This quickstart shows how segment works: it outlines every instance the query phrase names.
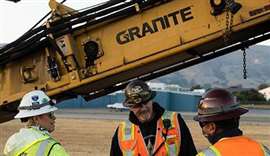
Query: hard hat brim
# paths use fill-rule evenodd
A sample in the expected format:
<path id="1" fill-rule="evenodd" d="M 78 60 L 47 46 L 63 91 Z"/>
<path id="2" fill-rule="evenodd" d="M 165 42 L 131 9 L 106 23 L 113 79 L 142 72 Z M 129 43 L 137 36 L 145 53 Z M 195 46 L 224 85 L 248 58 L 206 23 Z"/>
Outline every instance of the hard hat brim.
<path id="1" fill-rule="evenodd" d="M 126 98 L 123 103 L 123 106 L 127 107 L 131 107 L 129 106 L 134 105 L 134 103 L 132 103 L 132 101 L 127 98 Z M 156 95 L 156 91 L 151 91 L 151 95 L 149 99 L 146 101 L 149 101 L 155 98 Z M 144 102 L 145 102 L 145 101 L 144 100 Z"/>
<path id="2" fill-rule="evenodd" d="M 231 111 L 218 114 L 206 115 L 199 114 L 193 117 L 195 118 L 192 118 L 196 121 L 201 122 L 207 122 L 218 121 L 230 119 L 241 116 L 242 115 L 248 112 L 248 110 L 244 108 L 240 107 L 238 109 Z"/>
<path id="3" fill-rule="evenodd" d="M 36 116 L 40 115 L 45 114 L 56 111 L 58 108 L 54 106 L 48 105 L 46 106 L 45 106 L 37 110 L 22 110 L 13 118 L 18 119 L 23 118 Z"/>

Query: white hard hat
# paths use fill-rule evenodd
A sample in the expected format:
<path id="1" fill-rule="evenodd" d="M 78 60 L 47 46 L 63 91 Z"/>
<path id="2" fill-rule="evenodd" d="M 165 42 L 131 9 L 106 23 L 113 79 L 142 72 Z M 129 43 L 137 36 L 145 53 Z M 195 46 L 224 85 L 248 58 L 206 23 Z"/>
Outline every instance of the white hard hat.
<path id="1" fill-rule="evenodd" d="M 35 116 L 45 114 L 57 110 L 57 107 L 53 106 L 55 104 L 43 91 L 39 90 L 35 90 L 30 92 L 29 92 L 23 96 L 23 97 L 18 108 L 19 112 L 15 117 L 16 118 L 23 118 Z"/>

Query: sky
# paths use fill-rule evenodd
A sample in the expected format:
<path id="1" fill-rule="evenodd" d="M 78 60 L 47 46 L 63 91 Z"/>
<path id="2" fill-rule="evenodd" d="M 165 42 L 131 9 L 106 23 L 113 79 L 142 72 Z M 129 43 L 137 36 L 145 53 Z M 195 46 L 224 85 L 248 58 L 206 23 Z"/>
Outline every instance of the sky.
<path id="1" fill-rule="evenodd" d="M 27 31 L 34 25 L 43 17 L 50 11 L 49 5 L 48 4 L 49 0 L 20 0 L 22 1 L 16 3 L 9 1 L 4 0 L 0 0 L 0 43 L 9 43 L 17 39 L 18 38 Z M 76 9 L 80 9 L 95 5 L 104 2 L 106 2 L 106 0 L 67 0 L 64 4 L 72 8 Z M 58 0 L 56 1 L 60 2 L 63 0 Z"/>
<path id="2" fill-rule="evenodd" d="M 50 11 L 50 9 L 48 5 L 49 0 L 21 0 L 20 2 L 16 3 L 4 0 L 0 0 L 0 43 L 9 43 L 17 39 L 18 38 L 28 30 Z M 105 0 L 67 0 L 64 4 L 72 8 L 76 9 L 80 9 L 84 8 L 100 3 L 107 1 Z M 263 42 L 259 44 L 265 45 L 269 45 L 270 47 L 270 40 Z M 56 1 L 60 2 L 60 0 Z"/>

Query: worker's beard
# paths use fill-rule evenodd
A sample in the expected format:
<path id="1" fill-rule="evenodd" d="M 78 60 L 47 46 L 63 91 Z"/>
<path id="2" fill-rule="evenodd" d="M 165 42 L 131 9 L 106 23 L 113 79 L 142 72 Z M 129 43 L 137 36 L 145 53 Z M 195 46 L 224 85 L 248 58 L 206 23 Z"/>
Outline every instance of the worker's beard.
<path id="1" fill-rule="evenodd" d="M 143 123 L 151 121 L 153 117 L 152 112 L 150 109 L 146 108 L 145 110 L 140 111 L 136 113 L 136 115 L 140 122 Z"/>

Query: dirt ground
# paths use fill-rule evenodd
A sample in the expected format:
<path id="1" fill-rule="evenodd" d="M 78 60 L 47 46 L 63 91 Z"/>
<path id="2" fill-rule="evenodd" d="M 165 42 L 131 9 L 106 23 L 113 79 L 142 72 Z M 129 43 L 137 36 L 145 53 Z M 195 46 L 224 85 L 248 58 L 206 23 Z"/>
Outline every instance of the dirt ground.
<path id="1" fill-rule="evenodd" d="M 114 130 L 119 122 L 119 120 L 107 120 L 85 119 L 65 119 L 61 118 L 56 120 L 56 131 L 52 133 L 54 137 L 59 140 L 71 156 L 105 156 L 109 155 L 111 140 Z M 269 147 L 270 147 L 270 122 L 263 122 L 258 123 L 254 122 L 241 122 L 241 128 L 245 133 L 246 135 L 251 137 L 255 139 Z M 6 123 L 0 124 L 0 146 L 1 154 L 4 147 L 5 142 L 10 135 L 19 130 L 19 128 L 24 126 L 18 121 L 14 120 Z M 205 138 L 201 136 L 201 131 L 198 125 L 194 121 L 188 120 L 187 123 L 190 129 L 193 136 L 194 141 L 198 150 L 204 149 L 209 145 Z"/>

